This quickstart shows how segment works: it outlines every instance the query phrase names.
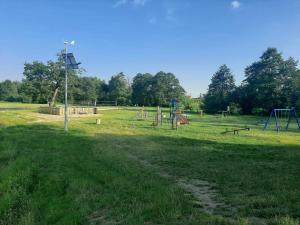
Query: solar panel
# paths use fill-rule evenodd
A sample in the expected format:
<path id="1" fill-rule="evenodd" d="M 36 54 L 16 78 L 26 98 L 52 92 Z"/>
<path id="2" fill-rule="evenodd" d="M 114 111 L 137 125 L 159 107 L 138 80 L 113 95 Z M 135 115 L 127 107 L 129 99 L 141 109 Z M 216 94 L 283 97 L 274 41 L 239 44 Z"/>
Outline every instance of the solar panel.
<path id="1" fill-rule="evenodd" d="M 79 69 L 78 65 L 82 64 L 81 63 L 77 63 L 73 54 L 74 53 L 67 53 L 67 58 L 65 53 L 62 54 L 62 55 L 63 59 L 67 65 L 67 68 L 70 69 Z"/>

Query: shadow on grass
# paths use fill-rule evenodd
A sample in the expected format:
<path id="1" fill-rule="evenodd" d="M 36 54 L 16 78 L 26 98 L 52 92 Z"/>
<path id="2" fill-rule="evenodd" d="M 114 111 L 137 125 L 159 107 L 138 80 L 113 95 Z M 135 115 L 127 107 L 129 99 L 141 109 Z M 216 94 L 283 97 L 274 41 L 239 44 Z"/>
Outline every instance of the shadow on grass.
<path id="1" fill-rule="evenodd" d="M 238 215 L 231 215 L 236 218 L 242 218 L 254 216 L 270 219 L 280 216 L 300 217 L 300 206 L 294 203 L 300 201 L 299 180 L 299 145 L 288 145 L 283 150 L 282 146 L 234 144 L 227 144 L 210 141 L 176 137 L 102 134 L 92 137 L 79 130 L 73 130 L 67 134 L 53 126 L 33 124 L 35 125 L 8 127 L 0 130 L 0 218 L 0 224 L 21 224 L 26 222 L 30 224 L 138 224 L 231 224 L 227 220 L 203 214 L 193 207 L 189 197 L 169 181 L 157 176 L 149 168 L 145 168 L 127 155 L 132 154 L 158 167 L 172 175 L 189 179 L 201 179 L 217 184 L 218 189 L 228 203 L 238 208 Z M 93 222 L 88 218 L 93 214 Z"/>

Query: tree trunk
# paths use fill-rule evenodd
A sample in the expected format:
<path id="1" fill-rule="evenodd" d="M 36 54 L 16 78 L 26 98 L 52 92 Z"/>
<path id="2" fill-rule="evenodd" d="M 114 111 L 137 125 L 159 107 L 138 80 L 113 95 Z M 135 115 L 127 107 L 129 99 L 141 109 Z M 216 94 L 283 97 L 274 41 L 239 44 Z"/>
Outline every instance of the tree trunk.
<path id="1" fill-rule="evenodd" d="M 53 107 L 55 103 L 56 98 L 58 93 L 59 88 L 57 87 L 54 92 L 52 99 L 50 103 L 50 107 Z"/>

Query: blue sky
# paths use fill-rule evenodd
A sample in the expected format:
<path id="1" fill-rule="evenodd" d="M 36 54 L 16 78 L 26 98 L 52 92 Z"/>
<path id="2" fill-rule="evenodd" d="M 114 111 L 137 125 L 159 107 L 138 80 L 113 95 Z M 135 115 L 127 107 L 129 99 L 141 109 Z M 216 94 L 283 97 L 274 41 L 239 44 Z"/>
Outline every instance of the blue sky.
<path id="1" fill-rule="evenodd" d="M 63 40 L 75 40 L 76 44 L 72 49 L 77 59 L 86 70 L 86 75 L 108 80 L 110 76 L 122 71 L 131 78 L 138 72 L 146 72 L 155 73 L 161 70 L 175 73 L 189 95 L 197 96 L 206 91 L 212 75 L 221 64 L 226 64 L 232 69 L 238 85 L 244 77 L 244 68 L 258 58 L 267 47 L 276 47 L 283 53 L 284 57 L 292 56 L 300 60 L 300 0 L 242 0 L 238 1 L 226 0 L 109 0 L 9 0 L 0 0 L 0 80 L 9 79 L 18 80 L 22 79 L 23 64 L 34 60 L 45 61 L 55 58 L 56 53 L 63 47 Z"/>

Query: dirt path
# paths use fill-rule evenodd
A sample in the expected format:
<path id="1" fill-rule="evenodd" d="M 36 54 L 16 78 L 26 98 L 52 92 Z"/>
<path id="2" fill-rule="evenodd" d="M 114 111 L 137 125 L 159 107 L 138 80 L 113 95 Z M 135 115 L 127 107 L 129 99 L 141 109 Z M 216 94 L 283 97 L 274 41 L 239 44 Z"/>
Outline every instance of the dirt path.
<path id="1" fill-rule="evenodd" d="M 218 198 L 218 193 L 216 189 L 215 185 L 211 184 L 208 182 L 203 180 L 195 179 L 177 178 L 167 173 L 157 166 L 152 164 L 145 160 L 143 160 L 134 155 L 127 153 L 128 157 L 138 162 L 143 166 L 152 170 L 159 176 L 172 181 L 179 187 L 188 193 L 192 195 L 195 200 L 193 203 L 200 206 L 200 209 L 206 213 L 212 215 L 218 215 L 216 211 L 217 207 L 231 208 L 227 206 L 226 207 L 225 203 Z"/>
<path id="2" fill-rule="evenodd" d="M 211 215 L 216 214 L 214 210 L 218 207 L 225 206 L 225 204 L 219 200 L 217 200 L 217 196 L 218 194 L 211 184 L 206 181 L 195 179 L 191 180 L 180 179 L 176 180 L 177 185 L 186 191 L 192 194 L 192 196 L 197 200 L 193 202 L 203 207 L 203 211 Z"/>
<path id="3" fill-rule="evenodd" d="M 129 158 L 134 160 L 140 163 L 144 167 L 152 170 L 156 174 L 161 177 L 169 180 L 175 183 L 179 187 L 192 196 L 194 200 L 193 203 L 198 206 L 200 210 L 210 215 L 224 217 L 224 214 L 220 213 L 223 211 L 231 212 L 231 216 L 227 215 L 225 219 L 234 223 L 238 222 L 234 219 L 234 215 L 237 209 L 230 205 L 226 204 L 218 192 L 216 185 L 204 180 L 196 179 L 187 179 L 183 177 L 179 178 L 165 172 L 160 166 L 154 165 L 147 161 L 139 158 L 131 153 L 126 153 Z M 250 223 L 248 224 L 264 225 L 266 224 L 266 220 L 262 218 L 256 217 L 249 217 L 245 219 Z"/>
<path id="4" fill-rule="evenodd" d="M 89 216 L 88 219 L 91 225 L 96 224 L 114 225 L 120 224 L 122 222 L 118 222 L 109 218 L 109 216 L 107 216 L 111 213 L 107 210 L 105 209 L 101 209 L 103 210 L 96 211 Z"/>

